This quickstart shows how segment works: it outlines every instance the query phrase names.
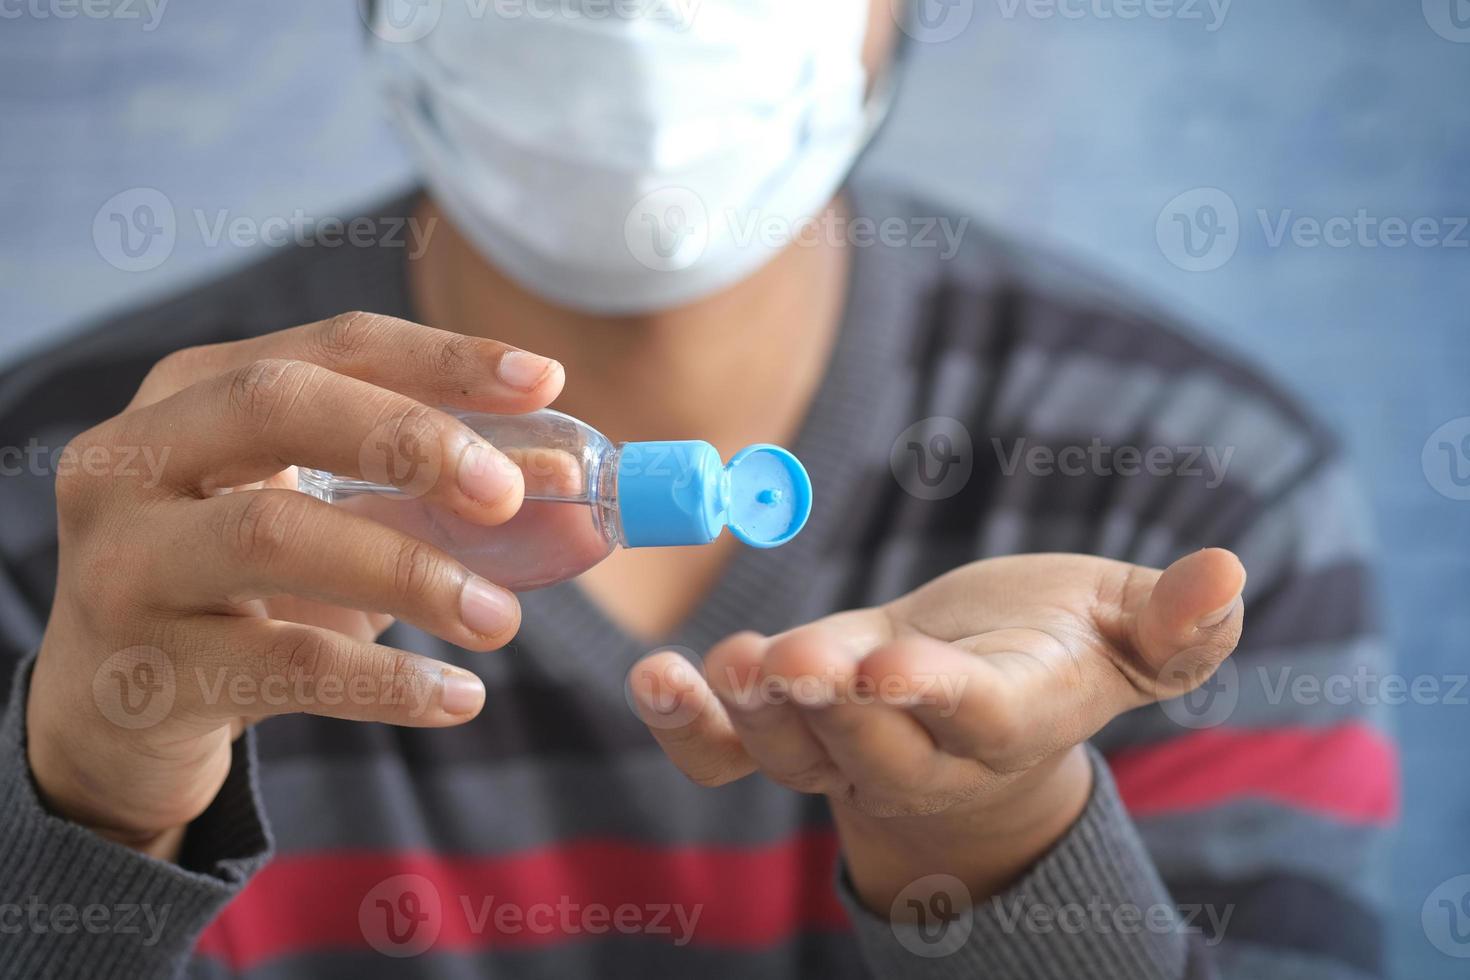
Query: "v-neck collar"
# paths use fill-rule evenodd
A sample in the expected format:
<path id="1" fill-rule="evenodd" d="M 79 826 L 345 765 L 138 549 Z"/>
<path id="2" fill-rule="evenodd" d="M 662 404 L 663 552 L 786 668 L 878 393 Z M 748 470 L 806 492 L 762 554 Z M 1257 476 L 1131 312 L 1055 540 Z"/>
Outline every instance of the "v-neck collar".
<path id="1" fill-rule="evenodd" d="M 521 595 L 523 625 L 514 645 L 534 648 L 539 667 L 552 674 L 605 681 L 621 686 L 633 663 L 654 650 L 676 648 L 697 659 L 723 637 L 745 629 L 771 634 L 800 624 L 804 581 L 843 532 L 841 500 L 853 490 L 859 469 L 870 456 L 874 433 L 884 432 L 883 417 L 896 410 L 886 376 L 910 344 L 915 310 L 923 305 L 915 296 L 925 277 L 899 271 L 895 265 L 919 261 L 912 250 L 868 242 L 853 246 L 843 318 L 826 370 L 791 448 L 808 470 L 814 486 L 814 506 L 808 525 L 794 541 L 775 550 L 739 549 L 689 616 L 664 641 L 652 642 L 625 632 L 581 587 L 571 582 Z M 846 190 L 851 222 L 869 215 L 865 194 L 851 186 Z M 403 292 L 397 304 L 406 318 L 413 318 L 406 269 L 400 257 L 400 275 L 391 278 Z"/>

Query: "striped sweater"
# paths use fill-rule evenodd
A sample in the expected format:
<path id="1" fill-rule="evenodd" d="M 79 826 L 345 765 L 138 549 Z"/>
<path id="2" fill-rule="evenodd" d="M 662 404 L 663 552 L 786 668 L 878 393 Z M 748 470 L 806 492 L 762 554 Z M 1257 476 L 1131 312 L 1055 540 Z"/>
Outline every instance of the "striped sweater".
<path id="1" fill-rule="evenodd" d="M 302 716 L 268 720 L 239 741 L 227 785 L 189 832 L 179 864 L 163 864 L 107 842 L 44 811 L 27 771 L 23 732 L 29 665 L 47 614 L 57 561 L 51 478 L 43 464 L 0 481 L 0 842 L 0 976 L 347 976 L 1057 978 L 1361 978 L 1381 969 L 1374 854 L 1398 804 L 1394 747 L 1361 698 L 1327 696 L 1334 680 L 1382 676 L 1388 663 L 1372 619 L 1361 522 L 1340 456 L 1321 427 L 1255 372 L 1086 274 L 969 226 L 958 251 L 877 244 L 857 249 L 844 329 L 795 447 L 811 471 L 818 505 L 807 532 L 784 550 L 742 553 L 669 643 L 698 653 L 740 628 L 773 633 L 839 609 L 884 602 L 974 558 L 1035 551 L 1085 552 L 1159 567 L 1201 545 L 1233 548 L 1249 569 L 1247 630 L 1238 653 L 1201 694 L 1120 717 L 1092 742 L 1096 787 L 1081 821 L 1013 889 L 966 912 L 960 942 L 934 946 L 923 930 L 893 927 L 852 900 L 825 802 L 752 777 L 716 790 L 691 786 L 664 758 L 624 698 L 624 674 L 650 648 L 621 632 L 573 583 L 524 596 L 524 629 L 502 656 L 472 656 L 400 625 L 385 640 L 479 672 L 490 695 L 483 715 L 461 729 L 406 730 Z M 294 248 L 174 299 L 108 322 L 0 377 L 0 446 L 52 448 L 123 407 L 152 362 L 178 347 L 245 337 L 359 308 L 412 319 L 400 248 Z M 853 208 L 871 219 L 955 216 L 900 192 L 857 187 Z M 372 214 L 406 215 L 407 199 Z"/>

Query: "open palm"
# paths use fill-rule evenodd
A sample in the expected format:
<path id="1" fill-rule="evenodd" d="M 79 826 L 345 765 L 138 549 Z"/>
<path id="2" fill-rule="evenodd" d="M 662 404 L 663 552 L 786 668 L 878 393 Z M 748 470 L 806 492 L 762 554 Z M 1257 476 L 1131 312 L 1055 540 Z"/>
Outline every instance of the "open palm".
<path id="1" fill-rule="evenodd" d="M 635 666 L 631 682 L 644 718 L 673 761 L 700 783 L 718 785 L 757 770 L 796 790 L 822 793 L 874 816 L 930 814 L 998 792 L 1043 762 L 1083 742 L 1123 711 L 1190 692 L 1208 679 L 1239 641 L 1245 571 L 1232 553 L 1212 548 L 1185 557 L 1163 572 L 1116 561 L 1077 555 L 1024 555 L 981 561 L 962 567 L 885 606 L 841 613 L 775 637 L 739 633 L 710 650 L 702 675 L 676 654 L 658 653 Z"/>

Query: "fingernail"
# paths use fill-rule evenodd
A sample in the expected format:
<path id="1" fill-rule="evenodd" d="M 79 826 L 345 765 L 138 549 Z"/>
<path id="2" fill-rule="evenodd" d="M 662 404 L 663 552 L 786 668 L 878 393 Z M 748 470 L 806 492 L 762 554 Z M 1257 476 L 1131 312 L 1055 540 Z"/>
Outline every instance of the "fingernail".
<path id="1" fill-rule="evenodd" d="M 488 636 L 503 632 L 515 619 L 517 602 L 511 594 L 481 578 L 472 576 L 466 581 L 461 594 L 460 608 L 462 621 L 468 629 L 477 634 Z"/>
<path id="2" fill-rule="evenodd" d="M 537 387 L 556 365 L 555 361 L 523 351 L 508 351 L 501 356 L 497 371 L 499 378 L 508 386 L 521 390 L 530 391 Z"/>
<path id="3" fill-rule="evenodd" d="M 640 689 L 637 695 L 639 702 L 654 713 L 663 716 L 673 715 L 680 711 L 684 706 L 690 679 L 682 666 L 673 666 L 661 678 L 655 677 L 652 683 Z"/>
<path id="4" fill-rule="evenodd" d="M 475 714 L 482 706 L 486 696 L 483 684 L 477 677 L 465 673 L 445 671 L 443 675 L 441 699 L 442 710 L 449 715 L 466 716 Z"/>
<path id="5" fill-rule="evenodd" d="M 1241 598 L 1238 596 L 1229 603 L 1220 609 L 1200 619 L 1197 624 L 1197 629 L 1208 629 L 1219 625 L 1232 615 L 1241 602 Z"/>
<path id="6" fill-rule="evenodd" d="M 478 502 L 488 504 L 497 503 L 513 490 L 515 477 L 513 464 L 484 445 L 472 443 L 460 457 L 457 477 L 459 487 L 465 495 Z"/>
<path id="7" fill-rule="evenodd" d="M 650 711 L 661 716 L 674 715 L 682 706 L 683 700 L 681 692 L 662 692 L 656 689 L 650 689 L 639 692 L 638 698 L 641 705 Z"/>

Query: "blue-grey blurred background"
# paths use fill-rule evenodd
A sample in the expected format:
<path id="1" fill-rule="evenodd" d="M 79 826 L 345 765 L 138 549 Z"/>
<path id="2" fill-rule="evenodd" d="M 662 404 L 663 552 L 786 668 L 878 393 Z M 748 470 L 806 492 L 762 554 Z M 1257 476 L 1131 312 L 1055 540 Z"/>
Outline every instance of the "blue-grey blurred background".
<path id="1" fill-rule="evenodd" d="M 1470 428 L 1470 0 L 947 0 L 925 0 L 930 16 L 913 47 L 912 77 L 869 167 L 970 207 L 996 224 L 1090 259 L 1266 362 L 1342 432 L 1370 491 L 1382 545 L 1387 624 L 1408 677 L 1452 678 L 1470 671 L 1470 500 L 1439 446 Z M 258 254 L 202 234 L 194 215 L 338 217 L 412 179 L 363 73 L 360 24 L 352 0 L 102 4 L 108 16 L 89 18 L 81 5 L 31 0 L 0 5 L 0 363 L 63 337 L 87 318 L 200 278 Z M 1405 753 L 1405 816 L 1385 904 L 1392 917 L 1396 975 L 1419 980 L 1470 976 L 1470 964 L 1429 943 L 1419 916 L 1436 885 L 1470 871 L 1470 709 L 1463 702 L 1392 708 Z M 166 260 L 143 272 L 94 239 L 94 220 L 114 194 L 135 205 L 140 188 L 158 188 L 178 209 L 177 238 Z M 1274 234 L 1283 221 L 1358 217 L 1420 223 L 1417 243 L 1387 226 L 1331 244 Z M 1196 255 L 1186 251 L 1181 222 L 1194 228 Z"/>

